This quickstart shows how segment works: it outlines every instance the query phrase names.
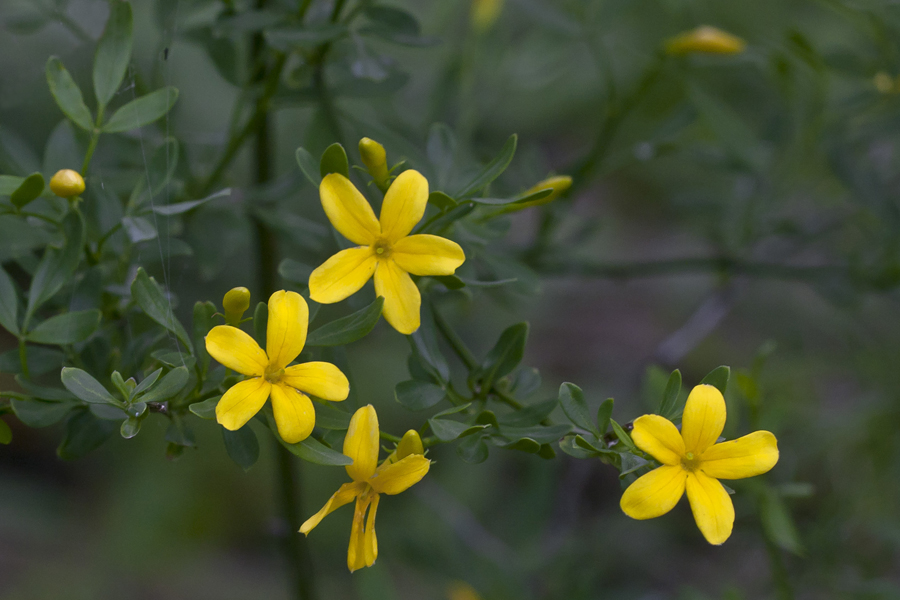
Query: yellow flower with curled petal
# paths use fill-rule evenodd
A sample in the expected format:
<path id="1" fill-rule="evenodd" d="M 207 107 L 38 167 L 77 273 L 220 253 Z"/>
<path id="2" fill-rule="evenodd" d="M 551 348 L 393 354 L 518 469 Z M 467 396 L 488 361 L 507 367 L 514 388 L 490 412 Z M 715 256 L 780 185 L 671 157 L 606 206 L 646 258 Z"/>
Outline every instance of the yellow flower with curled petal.
<path id="1" fill-rule="evenodd" d="M 352 418 L 344 442 L 343 453 L 354 461 L 345 467 L 353 482 L 343 484 L 320 511 L 304 522 L 299 531 L 307 536 L 323 518 L 338 508 L 356 500 L 348 552 L 348 566 L 351 572 L 374 564 L 378 553 L 375 520 L 380 494 L 393 495 L 399 494 L 420 481 L 429 470 L 431 461 L 414 450 L 422 445 L 412 440 L 407 445 L 406 454 L 400 447 L 392 456 L 393 460 L 386 460 L 377 468 L 380 435 L 377 414 L 371 404 L 357 410 Z M 413 437 L 408 433 L 404 439 Z"/>
<path id="2" fill-rule="evenodd" d="M 636 446 L 653 457 L 663 465 L 639 478 L 622 495 L 620 506 L 628 516 L 640 520 L 658 517 L 670 511 L 686 491 L 696 523 L 708 542 L 719 546 L 731 535 L 734 519 L 734 508 L 728 493 L 718 479 L 741 479 L 762 474 L 774 467 L 779 457 L 776 437 L 768 431 L 758 431 L 732 441 L 716 443 L 724 427 L 727 413 L 724 398 L 718 389 L 709 385 L 698 385 L 690 392 L 683 414 L 681 433 L 669 420 L 657 415 L 645 415 L 635 421 L 631 436 Z"/>
<path id="3" fill-rule="evenodd" d="M 289 366 L 301 352 L 306 342 L 309 315 L 306 301 L 298 293 L 281 290 L 275 293 L 269 298 L 266 347 L 264 352 L 252 337 L 236 327 L 226 325 L 214 327 L 206 337 L 206 351 L 221 364 L 249 378 L 233 386 L 223 395 L 216 408 L 217 421 L 227 429 L 234 431 L 240 428 L 256 414 L 270 397 L 278 431 L 284 442 L 297 443 L 308 437 L 315 426 L 315 412 L 309 394 L 325 400 L 338 401 L 346 399 L 349 393 L 349 380 L 335 365 L 325 362 L 312 362 Z"/>
<path id="4" fill-rule="evenodd" d="M 464 252 L 456 242 L 437 236 L 425 234 L 408 235 L 424 215 L 429 194 L 428 181 L 415 170 L 406 170 L 395 179 L 386 193 L 379 221 L 365 198 L 347 178 L 337 173 L 328 174 L 319 185 L 322 205 L 332 225 L 345 237 L 360 246 L 340 251 L 312 272 L 309 282 L 311 300 L 325 304 L 341 301 L 359 290 L 374 275 L 376 295 L 384 297 L 383 315 L 398 332 L 408 335 L 417 330 L 420 324 L 421 294 L 409 275 L 451 275 L 465 260 Z"/>

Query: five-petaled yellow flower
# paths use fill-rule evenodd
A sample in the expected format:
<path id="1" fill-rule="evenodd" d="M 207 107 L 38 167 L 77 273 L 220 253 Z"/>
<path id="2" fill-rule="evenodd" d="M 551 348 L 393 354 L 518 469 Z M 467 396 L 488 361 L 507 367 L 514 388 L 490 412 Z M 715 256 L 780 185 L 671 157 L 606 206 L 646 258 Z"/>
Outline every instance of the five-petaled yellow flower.
<path id="1" fill-rule="evenodd" d="M 375 529 L 375 520 L 380 494 L 395 495 L 404 491 L 421 480 L 430 468 L 430 461 L 418 453 L 404 454 L 401 446 L 397 453 L 377 467 L 379 448 L 379 431 L 377 415 L 373 407 L 369 405 L 358 409 L 353 416 L 344 442 L 343 453 L 354 461 L 345 468 L 354 482 L 343 484 L 318 513 L 303 523 L 299 531 L 306 535 L 321 522 L 324 517 L 336 509 L 356 499 L 348 553 L 348 566 L 351 572 L 374 564 L 378 553 Z"/>
<path id="2" fill-rule="evenodd" d="M 213 328 L 206 338 L 206 347 L 209 354 L 223 365 L 250 378 L 233 386 L 223 395 L 216 408 L 217 421 L 227 429 L 238 430 L 253 417 L 270 397 L 279 434 L 285 442 L 296 443 L 308 437 L 315 426 L 315 412 L 309 394 L 325 400 L 340 401 L 347 398 L 349 391 L 349 379 L 335 366 L 326 362 L 312 362 L 289 366 L 301 352 L 306 342 L 309 315 L 307 303 L 299 294 L 282 290 L 274 293 L 268 303 L 266 351 L 262 350 L 252 337 L 238 328 L 226 325 Z"/>
<path id="3" fill-rule="evenodd" d="M 724 427 L 726 416 L 726 406 L 721 392 L 713 386 L 699 385 L 690 392 L 683 414 L 681 433 L 669 420 L 657 415 L 645 415 L 635 421 L 631 436 L 636 445 L 660 462 L 662 466 L 640 477 L 622 495 L 620 506 L 627 515 L 636 519 L 648 519 L 660 516 L 671 510 L 686 491 L 696 523 L 708 542 L 715 545 L 722 544 L 731 535 L 734 519 L 734 508 L 728 493 L 717 479 L 740 479 L 763 474 L 775 466 L 779 456 L 775 435 L 767 431 L 758 431 L 732 441 L 716 443 Z"/>
<path id="4" fill-rule="evenodd" d="M 425 234 L 409 235 L 413 228 L 423 218 L 429 194 L 428 181 L 415 170 L 407 170 L 398 176 L 385 195 L 379 221 L 365 198 L 347 178 L 337 173 L 328 174 L 320 184 L 320 196 L 323 207 L 331 223 L 344 237 L 361 246 L 339 252 L 313 271 L 309 279 L 310 297 L 316 302 L 328 304 L 343 300 L 357 291 L 374 275 L 376 295 L 384 297 L 383 315 L 397 331 L 407 335 L 419 329 L 421 294 L 409 275 L 451 275 L 465 260 L 464 252 L 458 244 L 442 237 Z"/>

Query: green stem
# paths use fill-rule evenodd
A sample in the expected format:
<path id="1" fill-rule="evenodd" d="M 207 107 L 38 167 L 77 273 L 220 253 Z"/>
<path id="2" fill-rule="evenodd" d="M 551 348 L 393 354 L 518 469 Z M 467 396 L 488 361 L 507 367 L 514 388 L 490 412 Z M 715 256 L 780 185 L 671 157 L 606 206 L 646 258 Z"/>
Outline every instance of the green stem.
<path id="1" fill-rule="evenodd" d="M 776 590 L 776 597 L 780 600 L 793 600 L 795 596 L 789 579 L 788 574 L 780 549 L 764 535 L 765 543 L 770 564 L 772 571 L 772 575 Z"/>
<path id="2" fill-rule="evenodd" d="M 287 523 L 288 530 L 282 542 L 284 555 L 288 559 L 292 582 L 293 596 L 299 600 L 311 600 L 315 598 L 312 560 L 305 537 L 299 533 L 301 524 L 299 516 L 302 512 L 302 505 L 299 492 L 299 474 L 295 471 L 292 453 L 276 440 L 277 471 L 282 513 Z"/>
<path id="3" fill-rule="evenodd" d="M 10 398 L 24 400 L 29 400 L 30 396 L 16 392 L 4 391 L 0 391 L 0 398 Z"/>
<path id="4" fill-rule="evenodd" d="M 36 213 L 21 211 L 1 211 L 0 215 L 11 215 L 25 217 L 31 217 L 39 219 L 54 225 L 59 228 L 62 228 L 62 225 L 57 221 L 50 217 Z"/>
<path id="5" fill-rule="evenodd" d="M 100 128 L 101 128 L 105 107 L 101 105 L 99 106 L 96 120 L 94 128 L 81 170 L 81 175 L 86 177 L 87 171 L 98 143 L 101 132 Z"/>
<path id="6" fill-rule="evenodd" d="M 20 337 L 18 346 L 19 348 L 19 356 L 21 364 L 23 375 L 26 379 L 30 379 L 30 373 L 27 360 L 27 349 L 23 330 L 23 337 Z"/>
<path id="7" fill-rule="evenodd" d="M 400 437 L 387 433 L 383 431 L 379 431 L 380 438 L 393 443 L 398 444 L 400 443 L 401 439 Z"/>
<path id="8" fill-rule="evenodd" d="M 471 351 L 468 348 L 464 342 L 452 328 L 446 320 L 436 309 L 432 304 L 432 310 L 437 328 L 460 359 L 470 371 L 474 369 L 478 366 L 478 362 Z"/>

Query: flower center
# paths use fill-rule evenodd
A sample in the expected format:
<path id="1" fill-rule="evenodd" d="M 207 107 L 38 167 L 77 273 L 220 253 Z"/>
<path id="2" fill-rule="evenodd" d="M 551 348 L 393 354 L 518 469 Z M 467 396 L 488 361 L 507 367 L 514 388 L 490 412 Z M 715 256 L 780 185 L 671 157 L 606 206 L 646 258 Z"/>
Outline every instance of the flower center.
<path id="1" fill-rule="evenodd" d="M 270 365 L 266 370 L 264 374 L 266 381 L 272 384 L 279 383 L 281 379 L 285 372 L 285 369 L 277 369 Z"/>
<path id="2" fill-rule="evenodd" d="M 697 470 L 700 466 L 700 462 L 699 457 L 695 457 L 695 455 L 691 452 L 687 452 L 683 457 L 681 462 L 684 469 L 689 472 L 693 472 Z"/>
<path id="3" fill-rule="evenodd" d="M 372 245 L 372 249 L 376 257 L 376 258 L 383 259 L 390 257 L 392 250 L 390 243 L 386 240 L 382 238 L 375 241 Z"/>

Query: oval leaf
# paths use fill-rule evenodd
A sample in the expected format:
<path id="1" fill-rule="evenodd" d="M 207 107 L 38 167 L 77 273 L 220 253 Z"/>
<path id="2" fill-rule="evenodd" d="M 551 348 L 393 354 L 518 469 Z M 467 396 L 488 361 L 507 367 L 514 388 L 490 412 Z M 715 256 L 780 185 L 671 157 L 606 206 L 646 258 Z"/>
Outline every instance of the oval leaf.
<path id="1" fill-rule="evenodd" d="M 99 105 L 104 106 L 112 99 L 122 82 L 131 58 L 132 48 L 132 31 L 133 27 L 131 7 L 129 3 L 119 0 L 110 0 L 110 13 L 103 33 L 99 41 L 95 55 L 93 69 L 93 81 L 96 98 Z"/>
<path id="2" fill-rule="evenodd" d="M 424 410 L 433 406 L 440 402 L 446 395 L 446 391 L 441 387 L 435 384 L 416 380 L 411 380 L 398 383 L 395 388 L 395 399 L 406 408 L 410 410 L 417 411 Z"/>
<path id="3" fill-rule="evenodd" d="M 43 193 L 45 186 L 45 182 L 42 174 L 37 172 L 30 175 L 24 179 L 19 187 L 10 194 L 10 201 L 18 208 L 22 208 L 37 198 Z"/>
<path id="4" fill-rule="evenodd" d="M 136 99 L 126 104 L 117 110 L 106 124 L 101 127 L 102 131 L 106 133 L 113 133 L 132 130 L 154 122 L 168 113 L 178 98 L 178 90 L 171 85 Z"/>
<path id="5" fill-rule="evenodd" d="M 41 323 L 33 330 L 27 334 L 26 338 L 32 342 L 45 344 L 64 345 L 72 344 L 87 340 L 99 327 L 102 314 L 99 310 L 87 310 L 67 313 L 53 317 Z"/>
<path id="6" fill-rule="evenodd" d="M 87 131 L 92 131 L 94 127 L 91 114 L 84 102 L 81 91 L 61 62 L 57 57 L 51 57 L 46 64 L 45 72 L 49 88 L 58 106 L 67 117 L 78 126 Z"/>
<path id="7" fill-rule="evenodd" d="M 306 341 L 306 346 L 334 346 L 345 345 L 365 337 L 374 327 L 381 315 L 385 298 L 379 297 L 367 307 L 348 316 L 331 322 L 318 328 L 310 333 Z"/>
<path id="8" fill-rule="evenodd" d="M 70 367 L 64 367 L 61 373 L 61 380 L 64 386 L 74 395 L 85 402 L 93 404 L 106 404 L 118 406 L 122 403 L 116 399 L 94 378 L 89 374 L 81 369 Z"/>

